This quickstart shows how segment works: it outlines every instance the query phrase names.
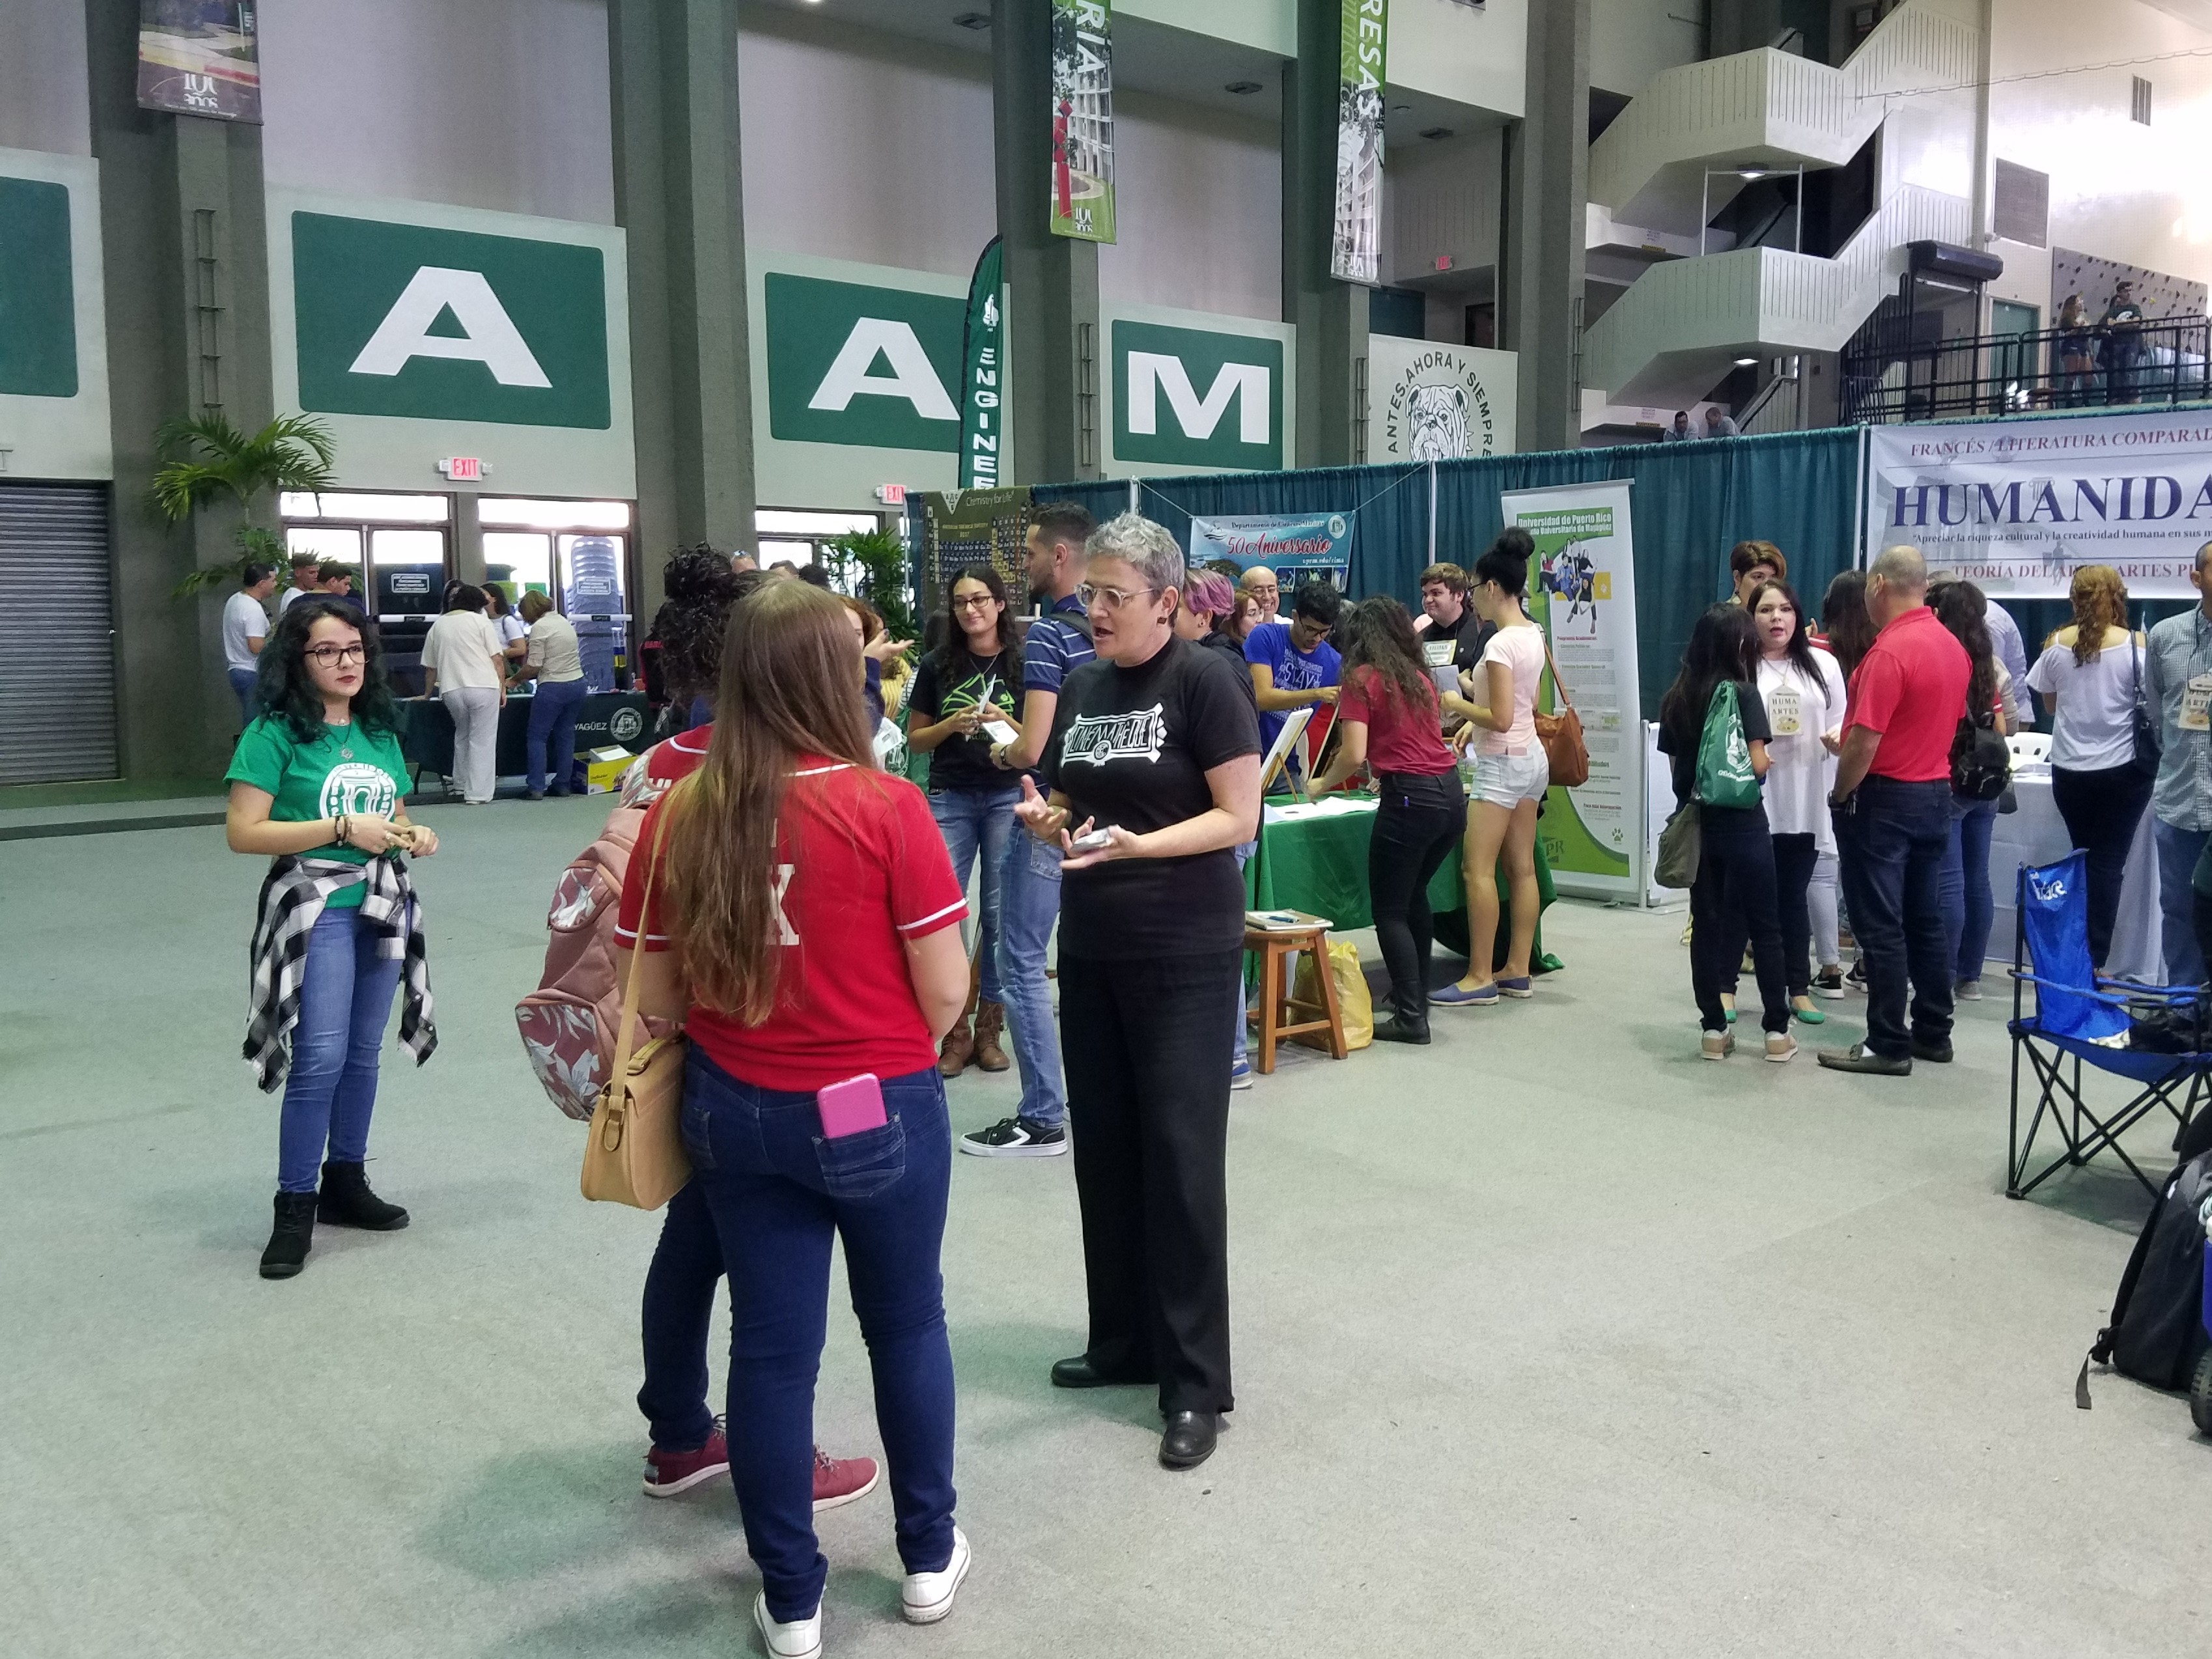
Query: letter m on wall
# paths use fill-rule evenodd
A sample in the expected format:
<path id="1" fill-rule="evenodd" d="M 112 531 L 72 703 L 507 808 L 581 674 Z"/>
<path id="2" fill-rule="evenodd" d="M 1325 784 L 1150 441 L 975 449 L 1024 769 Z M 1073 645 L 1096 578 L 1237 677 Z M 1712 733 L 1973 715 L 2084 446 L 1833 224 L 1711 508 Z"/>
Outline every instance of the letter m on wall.
<path id="1" fill-rule="evenodd" d="M 1237 470 L 1270 470 L 1283 465 L 1284 347 L 1278 337 L 1176 327 L 1116 318 L 1112 324 L 1113 382 L 1115 400 L 1112 453 L 1118 461 Z"/>

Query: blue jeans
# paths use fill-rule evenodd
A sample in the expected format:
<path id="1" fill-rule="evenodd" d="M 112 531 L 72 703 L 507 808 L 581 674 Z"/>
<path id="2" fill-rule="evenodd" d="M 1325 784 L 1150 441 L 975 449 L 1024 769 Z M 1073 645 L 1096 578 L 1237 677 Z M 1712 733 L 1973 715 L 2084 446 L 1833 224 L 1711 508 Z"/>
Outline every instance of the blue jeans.
<path id="1" fill-rule="evenodd" d="M 2180 986 L 2203 984 L 2207 978 L 2206 964 L 2196 935 L 2193 872 L 2209 836 L 2207 831 L 2183 830 L 2154 817 L 2153 829 L 2159 869 L 2162 949 L 2167 984 Z"/>
<path id="2" fill-rule="evenodd" d="M 980 915 L 975 955 L 980 965 L 980 996 L 984 1001 L 1004 1001 L 999 954 L 1001 902 L 1000 878 L 1010 839 L 1018 830 L 1012 810 L 1021 793 L 1018 784 L 1010 789 L 933 788 L 927 793 L 930 808 L 946 845 L 955 877 L 963 892 L 980 853 Z"/>
<path id="3" fill-rule="evenodd" d="M 944 1315 L 939 1257 L 946 1212 L 951 1148 L 942 1081 L 933 1067 L 882 1080 L 886 1125 L 833 1139 L 823 1138 L 815 1095 L 763 1089 L 731 1079 L 694 1044 L 686 1059 L 683 1127 L 698 1188 L 715 1225 L 732 1288 L 732 1351 L 727 1400 L 732 1469 L 750 1553 L 762 1572 L 768 1613 L 779 1622 L 806 1618 L 817 1608 L 827 1570 L 812 1525 L 813 1397 L 825 1332 L 833 1240 L 842 1240 L 852 1300 L 869 1352 L 901 1559 L 908 1571 L 941 1571 L 953 1548 L 954 1376 Z"/>
<path id="4" fill-rule="evenodd" d="M 229 684 L 238 700 L 243 721 L 249 725 L 258 714 L 258 699 L 256 694 L 258 678 L 256 671 L 228 667 L 227 672 Z"/>
<path id="5" fill-rule="evenodd" d="M 690 1451 L 704 1446 L 713 1430 L 713 1417 L 706 1401 L 709 1385 L 706 1352 L 715 1290 L 725 1271 L 720 1243 L 700 1182 L 695 1179 L 678 1191 L 667 1205 L 663 1229 L 646 1278 L 641 1313 L 644 1378 L 636 1402 L 648 1421 L 653 1446 L 659 1450 Z"/>
<path id="6" fill-rule="evenodd" d="M 1066 1121 L 1066 1099 L 1050 991 L 1046 977 L 1046 956 L 1060 906 L 1062 852 L 1021 830 L 1009 838 L 1000 880 L 999 983 L 1022 1086 L 1018 1115 L 1041 1127 L 1058 1127 Z"/>
<path id="7" fill-rule="evenodd" d="M 1954 977 L 1959 981 L 1978 981 L 1982 976 L 1994 917 L 1994 902 L 1988 873 L 1996 801 L 1969 801 L 1953 796 L 1952 820 L 1939 886 L 1940 903 L 1954 965 Z"/>
<path id="8" fill-rule="evenodd" d="M 574 750 L 574 731 L 579 707 L 587 694 L 587 681 L 581 678 L 562 682 L 538 681 L 531 702 L 526 746 L 527 788 L 532 793 L 544 793 L 550 781 L 555 789 L 565 793 L 571 786 Z"/>
<path id="9" fill-rule="evenodd" d="M 360 909 L 325 907 L 310 933 L 306 951 L 299 1013 L 280 1115 L 279 1190 L 299 1194 L 315 1192 L 323 1159 L 348 1164 L 363 1162 L 377 1085 L 379 1053 L 402 968 L 401 960 L 375 955 L 380 936 L 362 921 Z"/>
<path id="10" fill-rule="evenodd" d="M 1870 775 L 1833 817 L 1844 895 L 1869 985 L 1866 1048 L 1886 1058 L 1909 1059 L 1914 1039 L 1933 1045 L 1948 1042 L 1952 1024 L 1954 954 L 1939 902 L 1942 871 L 1951 832 L 1950 792 L 1948 779 L 1913 783 Z M 1909 981 L 1911 1024 L 1906 1024 Z"/>

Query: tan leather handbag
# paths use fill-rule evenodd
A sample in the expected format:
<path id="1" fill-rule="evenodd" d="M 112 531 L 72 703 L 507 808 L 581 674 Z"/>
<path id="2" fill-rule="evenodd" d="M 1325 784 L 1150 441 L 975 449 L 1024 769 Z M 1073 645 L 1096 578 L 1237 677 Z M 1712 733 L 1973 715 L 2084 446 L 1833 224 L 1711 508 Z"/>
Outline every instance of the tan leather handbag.
<path id="1" fill-rule="evenodd" d="M 680 1130 L 686 1041 L 680 1032 L 652 1039 L 633 1054 L 639 964 L 646 953 L 641 936 L 626 977 L 614 1064 L 595 1103 L 580 1176 L 580 1191 L 586 1200 L 617 1202 L 647 1211 L 659 1210 L 685 1184 L 692 1173 Z M 664 811 L 660 846 L 647 861 L 641 921 L 646 915 L 665 839 L 668 815 Z"/>
<path id="2" fill-rule="evenodd" d="M 1548 715 L 1539 712 L 1533 716 L 1535 733 L 1547 755 L 1551 786 L 1572 788 L 1586 784 L 1589 775 L 1589 757 L 1582 724 L 1569 699 L 1546 636 L 1543 641 L 1547 665 L 1551 671 L 1559 712 Z"/>

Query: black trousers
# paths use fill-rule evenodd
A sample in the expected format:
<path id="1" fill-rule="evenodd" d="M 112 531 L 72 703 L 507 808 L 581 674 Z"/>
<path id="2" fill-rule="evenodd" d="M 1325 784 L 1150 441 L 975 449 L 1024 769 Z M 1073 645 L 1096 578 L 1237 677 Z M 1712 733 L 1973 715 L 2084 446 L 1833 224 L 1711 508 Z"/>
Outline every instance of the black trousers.
<path id="1" fill-rule="evenodd" d="M 1792 998 L 1809 994 L 1811 981 L 1811 921 L 1807 895 L 1818 858 L 1815 836 L 1808 833 L 1771 836 L 1776 874 L 1778 913 L 1786 985 Z"/>
<path id="2" fill-rule="evenodd" d="M 1060 952 L 1060 1020 L 1090 1312 L 1087 1357 L 1101 1373 L 1133 1381 L 1157 1381 L 1162 1412 L 1231 1410 L 1225 1169 L 1232 1026 L 1241 994 L 1243 951 L 1102 962 Z"/>
<path id="3" fill-rule="evenodd" d="M 1406 1023 L 1425 1022 L 1434 923 L 1427 896 L 1427 885 L 1463 835 L 1467 806 L 1456 772 L 1428 778 L 1395 773 L 1382 775 L 1377 815 L 1370 842 L 1368 871 L 1374 924 L 1389 976 L 1394 1012 Z"/>
<path id="4" fill-rule="evenodd" d="M 2101 971 L 2108 957 L 2124 882 L 2126 860 L 2142 813 L 2151 797 L 2154 780 L 2129 765 L 2085 771 L 2052 768 L 2053 800 L 2068 830 L 2071 844 L 2087 853 L 2088 937 L 2093 964 Z"/>
<path id="5" fill-rule="evenodd" d="M 1719 997 L 1735 981 L 1746 938 L 1749 939 L 1764 1008 L 1762 1025 L 1771 1034 L 1787 1031 L 1790 1017 L 1777 908 L 1775 845 L 1762 810 L 1741 824 L 1714 825 L 1714 815 L 1707 812 L 1702 831 L 1698 870 L 1691 890 L 1692 988 L 1704 1030 L 1725 1031 L 1727 1020 Z"/>

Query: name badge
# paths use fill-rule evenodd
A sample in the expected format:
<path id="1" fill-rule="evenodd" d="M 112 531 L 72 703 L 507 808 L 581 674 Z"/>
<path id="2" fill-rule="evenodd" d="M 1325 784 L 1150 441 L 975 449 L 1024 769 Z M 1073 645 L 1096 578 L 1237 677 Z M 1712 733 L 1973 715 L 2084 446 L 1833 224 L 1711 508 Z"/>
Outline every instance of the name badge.
<path id="1" fill-rule="evenodd" d="M 1434 668 L 1449 666 L 1452 664 L 1457 641 L 1448 639 L 1423 641 L 1423 649 L 1426 665 Z"/>
<path id="2" fill-rule="evenodd" d="M 1778 738 L 1797 735 L 1802 732 L 1802 698 L 1798 689 L 1791 685 L 1779 685 L 1771 692 L 1766 699 L 1769 724 L 1773 735 Z"/>
<path id="3" fill-rule="evenodd" d="M 2182 731 L 2212 732 L 2212 673 L 2192 677 L 2185 686 L 2178 725 Z"/>

